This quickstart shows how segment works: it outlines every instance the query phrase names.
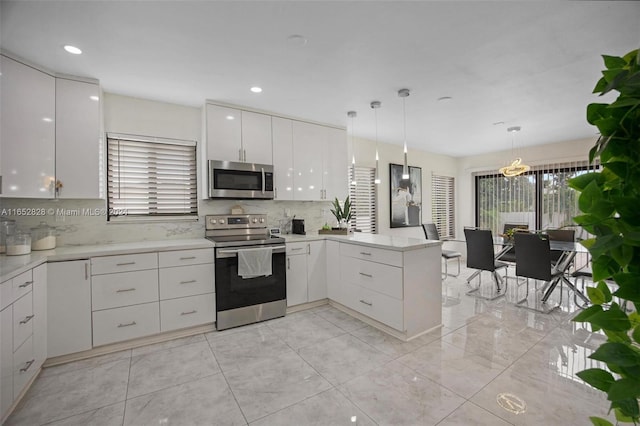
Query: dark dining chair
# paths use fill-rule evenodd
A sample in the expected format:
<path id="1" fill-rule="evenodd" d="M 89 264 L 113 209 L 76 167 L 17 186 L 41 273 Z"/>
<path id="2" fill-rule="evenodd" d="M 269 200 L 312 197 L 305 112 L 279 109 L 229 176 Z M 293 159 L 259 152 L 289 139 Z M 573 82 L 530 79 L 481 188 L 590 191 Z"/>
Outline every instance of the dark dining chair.
<path id="1" fill-rule="evenodd" d="M 449 276 L 456 277 L 460 275 L 461 267 L 461 263 L 460 258 L 463 256 L 460 252 L 449 250 L 442 249 L 442 257 L 444 260 L 444 272 L 443 279 Z M 439 233 L 435 224 L 433 223 L 426 223 L 422 225 L 424 230 L 425 236 L 428 240 L 440 240 Z M 457 259 L 457 274 L 448 274 L 448 261 L 453 259 Z"/>
<path id="2" fill-rule="evenodd" d="M 575 242 L 575 229 L 549 229 L 544 231 L 549 237 L 549 241 L 556 241 Z M 556 265 L 562 258 L 563 253 L 559 251 L 552 251 L 551 256 L 551 261 L 553 265 Z"/>
<path id="3" fill-rule="evenodd" d="M 517 247 L 516 268 L 516 276 L 526 278 L 526 293 L 525 297 L 517 302 L 520 307 L 527 301 L 529 293 L 529 279 L 533 279 L 542 281 L 551 284 L 562 277 L 562 272 L 556 269 L 551 263 L 552 257 L 548 235 L 539 233 L 526 233 L 518 232 L 514 234 L 515 246 Z M 541 309 L 529 308 L 537 311 L 548 312 L 548 309 Z M 562 304 L 562 289 L 561 287 L 560 300 Z"/>
<path id="4" fill-rule="evenodd" d="M 529 229 L 528 224 L 514 224 L 504 223 L 503 234 L 505 239 L 508 234 L 513 228 L 514 232 L 527 232 Z M 499 259 L 504 262 L 515 263 L 516 261 L 516 249 L 514 245 L 501 255 Z"/>
<path id="5" fill-rule="evenodd" d="M 464 228 L 467 252 L 467 267 L 473 269 L 477 269 L 479 273 L 472 275 L 467 281 L 468 285 L 475 275 L 478 275 L 478 285 L 466 294 L 485 299 L 492 300 L 505 295 L 506 291 L 506 279 L 498 274 L 498 270 L 504 268 L 506 273 L 507 264 L 495 259 L 494 254 L 492 232 L 488 230 L 469 228 Z M 487 271 L 491 273 L 496 286 L 496 291 L 489 296 L 482 295 L 480 291 L 482 271 Z"/>

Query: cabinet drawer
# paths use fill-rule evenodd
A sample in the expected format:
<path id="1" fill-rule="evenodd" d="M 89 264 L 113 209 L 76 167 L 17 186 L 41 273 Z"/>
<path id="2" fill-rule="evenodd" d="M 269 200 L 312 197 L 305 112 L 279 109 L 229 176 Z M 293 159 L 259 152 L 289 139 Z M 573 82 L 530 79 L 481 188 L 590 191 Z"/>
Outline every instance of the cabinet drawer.
<path id="1" fill-rule="evenodd" d="M 92 311 L 127 306 L 144 303 L 158 301 L 158 270 L 145 270 L 139 271 L 101 275 L 92 277 Z"/>
<path id="2" fill-rule="evenodd" d="M 159 258 L 159 267 L 169 267 L 201 264 L 210 263 L 214 263 L 214 249 L 212 248 L 204 249 L 182 250 L 177 251 L 161 252 L 158 254 Z"/>
<path id="3" fill-rule="evenodd" d="M 13 301 L 18 299 L 25 294 L 31 291 L 33 287 L 33 281 L 32 270 L 29 270 L 13 278 L 12 285 Z"/>
<path id="4" fill-rule="evenodd" d="M 306 242 L 295 242 L 291 243 L 287 242 L 286 245 L 286 254 L 289 255 L 303 254 L 307 254 L 308 247 L 308 243 Z"/>
<path id="5" fill-rule="evenodd" d="M 141 254 L 137 254 L 99 257 L 91 258 L 91 271 L 92 275 L 97 275 L 111 273 L 134 271 L 158 268 L 158 258 L 157 253 L 143 253 Z"/>
<path id="6" fill-rule="evenodd" d="M 12 280 L 8 280 L 0 284 L 0 310 L 2 310 L 13 302 L 13 284 Z"/>
<path id="7" fill-rule="evenodd" d="M 159 302 L 145 304 L 125 307 L 93 312 L 93 347 L 159 333 L 160 329 L 159 318 Z"/>
<path id="8" fill-rule="evenodd" d="M 355 284 L 382 293 L 400 300 L 403 300 L 403 269 L 398 267 L 357 259 L 341 259 L 341 277 L 347 283 Z"/>
<path id="9" fill-rule="evenodd" d="M 160 299 L 170 299 L 180 297 L 192 296 L 194 295 L 214 292 L 215 270 L 213 264 L 201 264 L 203 265 L 186 266 L 167 268 L 161 269 L 159 278 L 160 286 Z"/>
<path id="10" fill-rule="evenodd" d="M 32 297 L 32 291 L 14 302 L 13 307 L 13 347 L 15 351 L 28 338 L 33 334 L 33 325 L 34 319 Z"/>
<path id="11" fill-rule="evenodd" d="M 215 322 L 215 293 L 210 293 L 201 295 L 160 301 L 161 332 L 178 329 Z"/>
<path id="12" fill-rule="evenodd" d="M 404 331 L 403 322 L 403 302 L 383 294 L 358 286 L 347 284 L 345 287 L 346 305 L 355 310 L 395 329 L 400 331 Z"/>
<path id="13" fill-rule="evenodd" d="M 381 249 L 358 245 L 341 243 L 340 246 L 340 254 L 343 256 L 362 259 L 394 266 L 402 267 L 403 263 L 402 252 L 398 251 L 388 250 Z"/>
<path id="14" fill-rule="evenodd" d="M 29 381 L 38 370 L 35 364 L 35 359 L 33 355 L 33 346 L 32 337 L 30 336 L 16 351 L 13 355 L 13 395 L 17 397 Z"/>

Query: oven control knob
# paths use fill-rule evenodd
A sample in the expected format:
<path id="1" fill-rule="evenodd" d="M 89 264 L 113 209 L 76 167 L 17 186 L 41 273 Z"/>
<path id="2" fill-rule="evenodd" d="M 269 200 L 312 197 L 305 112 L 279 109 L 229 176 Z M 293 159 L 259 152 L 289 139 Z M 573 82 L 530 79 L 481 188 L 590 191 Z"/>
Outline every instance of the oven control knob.
<path id="1" fill-rule="evenodd" d="M 259 219 L 260 223 L 264 223 L 265 221 L 265 219 L 263 218 L 261 218 Z"/>
<path id="2" fill-rule="evenodd" d="M 217 222 L 217 220 L 215 219 L 210 219 L 210 223 L 215 225 Z"/>
<path id="3" fill-rule="evenodd" d="M 258 219 L 257 218 L 253 218 L 253 223 L 257 223 L 258 221 Z"/>
<path id="4" fill-rule="evenodd" d="M 221 219 L 217 222 L 220 224 L 224 224 L 225 223 L 225 219 Z"/>

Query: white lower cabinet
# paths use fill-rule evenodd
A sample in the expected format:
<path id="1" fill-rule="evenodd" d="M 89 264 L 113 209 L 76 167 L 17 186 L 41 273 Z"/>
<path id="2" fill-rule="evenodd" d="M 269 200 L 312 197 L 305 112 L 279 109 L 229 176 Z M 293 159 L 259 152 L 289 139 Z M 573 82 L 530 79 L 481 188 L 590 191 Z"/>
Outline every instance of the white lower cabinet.
<path id="1" fill-rule="evenodd" d="M 287 306 L 294 306 L 299 304 L 321 300 L 327 298 L 327 275 L 325 242 L 323 239 L 318 241 L 300 242 L 286 243 L 287 261 Z"/>
<path id="2" fill-rule="evenodd" d="M 47 328 L 46 313 L 46 286 L 47 282 L 46 264 L 27 271 L 0 285 L 0 292 L 2 296 L 0 318 L 0 421 L 8 415 L 8 411 L 16 399 L 24 392 L 27 385 L 39 370 L 47 356 L 46 347 L 46 332 Z"/>
<path id="3" fill-rule="evenodd" d="M 13 402 L 13 342 L 12 331 L 13 327 L 12 322 L 12 306 L 8 306 L 0 312 L 0 423 L 6 415 Z"/>
<path id="4" fill-rule="evenodd" d="M 88 260 L 78 260 L 76 261 L 56 262 L 47 264 L 47 316 L 48 320 L 47 335 L 47 357 L 54 357 L 92 349 L 91 298 L 90 264 Z"/>
<path id="5" fill-rule="evenodd" d="M 159 302 L 149 303 L 104 310 L 93 312 L 93 345 L 98 346 L 159 333 L 160 331 L 159 306 Z"/>
<path id="6" fill-rule="evenodd" d="M 215 317 L 215 297 L 214 293 L 209 293 L 204 295 L 192 296 L 160 301 L 160 323 L 162 331 L 167 331 L 180 329 L 207 323 L 211 323 Z"/>
<path id="7" fill-rule="evenodd" d="M 93 311 L 157 301 L 158 299 L 158 270 L 145 270 L 102 275 L 92 276 L 92 307 Z"/>

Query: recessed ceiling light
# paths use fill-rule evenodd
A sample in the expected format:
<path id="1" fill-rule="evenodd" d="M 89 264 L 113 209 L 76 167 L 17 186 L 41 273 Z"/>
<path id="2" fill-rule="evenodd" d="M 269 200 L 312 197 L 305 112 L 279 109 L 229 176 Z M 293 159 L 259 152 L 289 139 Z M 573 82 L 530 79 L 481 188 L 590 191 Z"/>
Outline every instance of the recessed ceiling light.
<path id="1" fill-rule="evenodd" d="M 448 96 L 444 96 L 437 99 L 438 102 L 448 102 L 452 100 L 452 97 Z"/>
<path id="2" fill-rule="evenodd" d="M 94 95 L 93 95 L 89 97 L 89 99 L 95 101 L 99 101 L 99 97 Z"/>
<path id="3" fill-rule="evenodd" d="M 255 86 L 253 87 L 251 87 L 250 90 L 254 93 L 260 93 L 262 92 L 262 88 Z"/>
<path id="4" fill-rule="evenodd" d="M 292 45 L 301 47 L 306 45 L 308 41 L 308 39 L 302 35 L 296 34 L 287 37 L 287 41 Z"/>
<path id="5" fill-rule="evenodd" d="M 234 116 L 230 115 L 229 115 L 225 117 L 227 120 L 234 120 L 235 118 Z"/>
<path id="6" fill-rule="evenodd" d="M 73 54 L 77 55 L 82 54 L 82 50 L 74 46 L 70 45 L 65 45 L 64 48 L 67 52 Z"/>

